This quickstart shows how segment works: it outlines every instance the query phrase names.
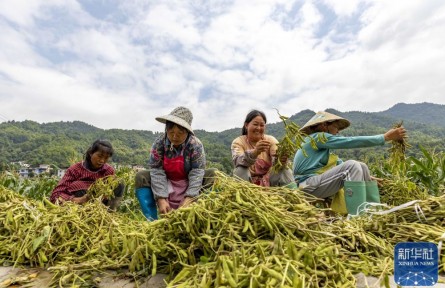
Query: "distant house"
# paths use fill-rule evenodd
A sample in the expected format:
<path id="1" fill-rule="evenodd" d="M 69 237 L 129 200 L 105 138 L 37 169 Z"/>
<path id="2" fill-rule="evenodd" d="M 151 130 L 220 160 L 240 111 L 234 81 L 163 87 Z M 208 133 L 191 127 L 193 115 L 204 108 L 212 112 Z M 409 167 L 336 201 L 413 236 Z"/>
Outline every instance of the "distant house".
<path id="1" fill-rule="evenodd" d="M 26 178 L 31 177 L 42 174 L 43 173 L 50 173 L 52 169 L 50 166 L 51 165 L 43 164 L 42 164 L 37 167 L 30 167 L 30 165 L 28 164 L 23 164 L 18 171 L 19 175 L 22 177 Z"/>
<path id="2" fill-rule="evenodd" d="M 21 177 L 28 178 L 30 175 L 32 170 L 33 169 L 25 166 L 22 166 L 19 170 L 18 172 Z"/>
<path id="3" fill-rule="evenodd" d="M 11 162 L 12 165 L 18 165 L 19 167 L 28 168 L 30 167 L 30 164 L 28 164 L 22 161 L 18 161 L 14 162 Z"/>
<path id="4" fill-rule="evenodd" d="M 49 166 L 51 165 L 41 164 L 40 163 L 39 167 L 34 168 L 34 173 L 37 175 L 44 173 L 50 173 L 51 169 L 53 169 Z"/>
<path id="5" fill-rule="evenodd" d="M 61 178 L 65 175 L 66 169 L 62 169 L 60 167 L 57 171 L 57 177 Z"/>

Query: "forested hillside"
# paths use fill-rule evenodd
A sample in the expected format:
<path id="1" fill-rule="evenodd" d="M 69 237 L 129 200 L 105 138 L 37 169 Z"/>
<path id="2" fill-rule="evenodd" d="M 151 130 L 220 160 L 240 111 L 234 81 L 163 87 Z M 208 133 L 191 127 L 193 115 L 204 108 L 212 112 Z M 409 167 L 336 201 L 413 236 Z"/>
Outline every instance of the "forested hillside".
<path id="1" fill-rule="evenodd" d="M 72 160 L 80 159 L 90 143 L 99 138 L 109 139 L 114 145 L 116 152 L 113 158 L 113 162 L 118 164 L 145 165 L 151 144 L 159 134 L 150 131 L 113 129 L 103 130 L 79 121 L 69 122 L 60 122 L 40 124 L 34 121 L 10 122 L 0 123 L 0 169 L 6 169 L 11 162 L 23 161 L 32 165 L 45 164 L 53 164 L 59 167 L 67 167 Z M 443 142 L 445 135 L 445 125 L 442 119 L 445 114 L 445 105 L 422 103 L 420 104 L 398 104 L 386 111 L 373 113 L 356 111 L 348 112 L 342 112 L 330 109 L 328 111 L 349 119 L 352 123 L 351 127 L 343 131 L 342 135 L 367 135 L 383 133 L 396 123 L 402 121 L 409 132 L 409 142 L 412 146 L 407 153 L 413 155 L 419 153 L 418 144 L 422 145 L 428 149 L 445 150 Z M 232 168 L 230 153 L 230 145 L 233 139 L 242 133 L 240 127 L 218 132 L 208 132 L 201 130 L 195 130 L 196 134 L 204 144 L 209 164 L 226 172 L 230 172 Z M 345 159 L 350 158 L 366 159 L 370 160 L 382 157 L 387 150 L 388 146 L 369 149 L 359 149 L 339 151 L 340 157 Z M 301 126 L 316 112 L 308 110 L 303 110 L 289 118 Z M 266 132 L 279 138 L 284 134 L 283 123 L 269 123 Z"/>
<path id="2" fill-rule="evenodd" d="M 418 122 L 426 124 L 430 124 L 438 126 L 444 126 L 445 105 L 440 105 L 428 103 L 422 103 L 414 105 L 410 104 L 400 103 L 385 111 L 377 113 L 386 116 L 400 118 L 407 120 Z"/>

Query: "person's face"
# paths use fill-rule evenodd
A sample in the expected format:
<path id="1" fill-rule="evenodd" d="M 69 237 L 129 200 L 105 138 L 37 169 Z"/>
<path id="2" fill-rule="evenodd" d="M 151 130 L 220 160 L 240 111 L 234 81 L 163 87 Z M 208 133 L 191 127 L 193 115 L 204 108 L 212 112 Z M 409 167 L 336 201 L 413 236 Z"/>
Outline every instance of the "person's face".
<path id="1" fill-rule="evenodd" d="M 94 169 L 98 169 L 102 167 L 105 163 L 107 163 L 110 157 L 109 153 L 105 152 L 101 150 L 98 150 L 90 155 L 91 157 L 91 163 Z"/>
<path id="2" fill-rule="evenodd" d="M 327 128 L 326 132 L 331 133 L 329 134 L 335 135 L 339 133 L 339 130 L 337 121 L 332 122 L 325 123 L 326 125 L 326 130 Z"/>
<path id="3" fill-rule="evenodd" d="M 265 131 L 265 126 L 266 124 L 264 120 L 261 116 L 257 116 L 250 121 L 250 122 L 245 124 L 245 125 L 247 132 L 247 136 L 251 141 L 256 142 L 262 139 L 264 135 Z"/>
<path id="4" fill-rule="evenodd" d="M 174 146 L 178 146 L 182 144 L 186 139 L 188 135 L 188 131 L 185 128 L 179 127 L 176 125 L 169 129 L 167 129 L 167 136 L 169 140 Z"/>

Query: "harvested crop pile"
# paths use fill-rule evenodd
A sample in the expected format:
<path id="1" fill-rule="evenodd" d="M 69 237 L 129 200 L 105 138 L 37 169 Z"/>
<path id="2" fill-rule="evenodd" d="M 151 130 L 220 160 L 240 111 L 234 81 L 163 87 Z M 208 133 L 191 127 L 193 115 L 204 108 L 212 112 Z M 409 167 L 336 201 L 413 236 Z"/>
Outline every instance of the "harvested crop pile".
<path id="1" fill-rule="evenodd" d="M 314 207 L 311 202 L 316 200 L 305 196 L 298 191 L 285 188 L 263 188 L 244 182 L 239 182 L 220 173 L 213 192 L 202 194 L 193 205 L 173 212 L 155 222 L 136 221 L 124 213 L 109 213 L 99 200 L 80 206 L 67 203 L 63 206 L 56 206 L 46 201 L 35 201 L 20 196 L 13 191 L 0 187 L 0 263 L 11 265 L 25 265 L 45 267 L 54 273 L 54 286 L 65 286 L 74 285 L 90 287 L 97 281 L 96 273 L 107 270 L 129 270 L 134 278 L 162 272 L 170 274 L 169 286 L 194 287 L 355 287 L 354 275 L 360 272 L 370 275 L 379 276 L 383 280 L 393 273 L 393 246 L 400 241 L 428 241 L 439 244 L 445 231 L 445 197 L 432 197 L 388 214 L 379 215 L 375 214 L 348 219 L 326 216 L 325 210 Z M 439 271 L 444 272 L 443 263 L 445 259 L 443 252 Z"/>

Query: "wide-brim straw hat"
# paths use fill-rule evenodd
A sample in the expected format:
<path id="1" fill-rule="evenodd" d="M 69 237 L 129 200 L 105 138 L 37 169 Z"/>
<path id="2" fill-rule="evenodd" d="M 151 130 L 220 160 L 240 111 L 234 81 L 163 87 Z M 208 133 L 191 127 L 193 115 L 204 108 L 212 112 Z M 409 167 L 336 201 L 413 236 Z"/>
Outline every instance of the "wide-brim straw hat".
<path id="1" fill-rule="evenodd" d="M 191 112 L 188 108 L 180 106 L 176 108 L 167 115 L 154 118 L 158 121 L 165 124 L 168 121 L 172 122 L 187 129 L 190 133 L 194 134 L 193 129 L 192 131 L 191 125 L 193 118 L 193 116 Z"/>
<path id="2" fill-rule="evenodd" d="M 338 127 L 339 131 L 344 129 L 350 126 L 350 122 L 346 119 L 328 112 L 323 111 L 319 111 L 301 128 L 300 127 L 300 132 L 302 132 L 306 134 L 311 134 L 312 128 L 317 125 L 321 123 L 328 122 L 332 122 L 336 121 L 338 123 Z"/>

